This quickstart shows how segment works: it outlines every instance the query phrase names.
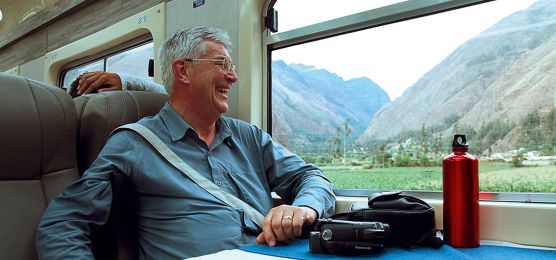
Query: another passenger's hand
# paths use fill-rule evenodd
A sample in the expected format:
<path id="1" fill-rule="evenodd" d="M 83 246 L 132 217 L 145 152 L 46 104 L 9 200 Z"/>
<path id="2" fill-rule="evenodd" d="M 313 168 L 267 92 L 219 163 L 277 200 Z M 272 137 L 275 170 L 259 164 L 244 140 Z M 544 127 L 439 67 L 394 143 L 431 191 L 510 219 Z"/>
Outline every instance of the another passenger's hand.
<path id="1" fill-rule="evenodd" d="M 298 207 L 287 205 L 282 205 L 271 209 L 271 210 L 266 216 L 263 223 L 263 231 L 257 238 L 257 243 L 261 244 L 266 243 L 271 246 L 275 246 L 277 242 L 283 243 L 287 243 L 295 237 L 301 236 L 303 226 L 310 226 L 317 219 L 317 212 L 311 208 L 302 206 Z"/>
<path id="2" fill-rule="evenodd" d="M 122 83 L 120 78 L 118 74 L 114 73 L 106 72 L 98 71 L 100 72 L 92 72 L 84 73 L 81 77 L 79 81 L 78 90 L 77 94 L 79 95 L 91 93 L 96 92 L 110 91 L 117 90 L 122 90 Z"/>

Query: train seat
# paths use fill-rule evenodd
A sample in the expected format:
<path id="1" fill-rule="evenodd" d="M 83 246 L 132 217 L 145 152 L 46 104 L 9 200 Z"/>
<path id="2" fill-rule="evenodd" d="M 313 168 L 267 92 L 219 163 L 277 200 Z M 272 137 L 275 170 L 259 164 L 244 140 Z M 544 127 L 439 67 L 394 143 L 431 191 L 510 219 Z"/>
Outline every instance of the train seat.
<path id="1" fill-rule="evenodd" d="M 77 142 L 78 164 L 79 172 L 82 174 L 94 161 L 107 140 L 111 131 L 120 126 L 129 123 L 133 123 L 144 117 L 155 115 L 163 106 L 167 99 L 167 95 L 156 93 L 140 91 L 111 91 L 79 96 L 74 99 L 77 111 L 78 123 L 78 138 Z"/>
<path id="2" fill-rule="evenodd" d="M 164 106 L 168 95 L 148 92 L 134 91 L 111 91 L 75 97 L 74 101 L 76 106 L 78 119 L 77 154 L 80 175 L 92 164 L 113 130 L 122 125 L 135 122 L 144 117 L 154 115 Z M 138 259 L 138 249 L 136 236 L 133 193 L 125 184 L 126 180 L 122 174 L 113 173 L 111 179 L 113 194 L 113 202 L 110 217 L 107 224 L 97 232 L 91 237 L 95 259 Z"/>
<path id="3" fill-rule="evenodd" d="M 21 77 L 0 73 L 0 132 L 0 259 L 37 259 L 35 247 L 35 240 L 36 228 L 45 209 L 50 200 L 59 193 L 69 184 L 79 178 L 76 157 L 76 128 L 77 124 L 75 106 L 70 96 L 61 89 L 45 85 L 39 82 Z"/>

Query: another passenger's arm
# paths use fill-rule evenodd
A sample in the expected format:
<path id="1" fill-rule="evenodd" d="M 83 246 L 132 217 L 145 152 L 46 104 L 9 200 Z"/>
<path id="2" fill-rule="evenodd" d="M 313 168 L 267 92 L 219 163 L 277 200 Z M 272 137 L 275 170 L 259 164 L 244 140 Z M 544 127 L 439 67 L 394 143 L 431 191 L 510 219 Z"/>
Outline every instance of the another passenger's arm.
<path id="1" fill-rule="evenodd" d="M 161 85 L 153 81 L 145 79 L 126 73 L 114 73 L 98 71 L 99 72 L 90 72 L 82 74 L 79 82 L 77 95 L 79 95 L 97 92 L 121 90 L 126 90 L 145 91 L 159 93 L 166 93 L 166 89 Z"/>
<path id="2" fill-rule="evenodd" d="M 122 84 L 123 91 L 124 90 L 145 91 L 157 93 L 167 93 L 167 92 L 164 86 L 157 83 L 151 80 L 144 79 L 130 74 L 124 73 L 119 73 Z"/>

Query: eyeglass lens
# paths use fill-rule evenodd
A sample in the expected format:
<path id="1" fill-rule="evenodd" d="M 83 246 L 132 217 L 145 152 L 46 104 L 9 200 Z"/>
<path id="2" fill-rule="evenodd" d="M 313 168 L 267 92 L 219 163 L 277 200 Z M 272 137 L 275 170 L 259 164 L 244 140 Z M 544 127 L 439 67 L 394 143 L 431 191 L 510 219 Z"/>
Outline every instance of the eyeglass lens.
<path id="1" fill-rule="evenodd" d="M 235 65 L 231 63 L 228 59 L 224 59 L 222 63 L 221 67 L 224 73 L 228 73 L 232 70 L 236 71 L 235 70 Z"/>

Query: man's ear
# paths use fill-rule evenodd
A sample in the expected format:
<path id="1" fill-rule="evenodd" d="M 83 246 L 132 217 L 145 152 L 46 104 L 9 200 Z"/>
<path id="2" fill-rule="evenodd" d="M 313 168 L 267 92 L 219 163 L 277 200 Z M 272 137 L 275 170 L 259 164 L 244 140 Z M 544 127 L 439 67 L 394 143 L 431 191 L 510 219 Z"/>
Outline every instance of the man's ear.
<path id="1" fill-rule="evenodd" d="M 183 60 L 174 60 L 172 63 L 172 68 L 175 80 L 184 83 L 189 83 L 190 79 L 188 74 L 186 70 L 187 68 L 187 63 Z"/>

